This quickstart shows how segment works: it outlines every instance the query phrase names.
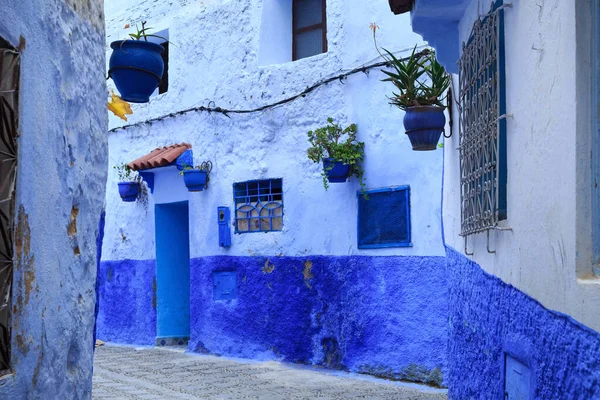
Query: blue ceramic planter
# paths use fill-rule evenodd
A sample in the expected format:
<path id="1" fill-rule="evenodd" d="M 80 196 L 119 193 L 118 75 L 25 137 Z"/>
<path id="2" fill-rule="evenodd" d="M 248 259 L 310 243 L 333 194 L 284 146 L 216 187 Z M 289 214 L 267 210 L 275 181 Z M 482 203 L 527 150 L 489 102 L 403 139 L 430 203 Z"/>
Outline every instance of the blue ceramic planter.
<path id="1" fill-rule="evenodd" d="M 148 102 L 150 96 L 158 86 L 162 77 L 164 70 L 164 62 L 161 55 L 164 51 L 163 47 L 157 44 L 141 40 L 112 41 L 111 46 L 113 52 L 110 58 L 109 67 L 109 75 L 113 80 L 123 100 L 135 103 L 144 103 Z"/>
<path id="2" fill-rule="evenodd" d="M 139 192 L 139 182 L 119 182 L 118 184 L 119 192 L 120 196 L 124 202 L 133 202 L 137 199 Z"/>
<path id="3" fill-rule="evenodd" d="M 186 186 L 190 192 L 194 192 L 201 191 L 206 188 L 207 178 L 207 172 L 201 170 L 194 169 L 190 170 L 184 170 L 183 172 L 184 182 Z"/>
<path id="4" fill-rule="evenodd" d="M 444 108 L 435 106 L 420 106 L 407 109 L 403 120 L 406 133 L 409 137 L 413 150 L 419 151 L 434 150 L 436 149 L 440 137 L 444 129 L 446 120 L 444 114 Z"/>
<path id="5" fill-rule="evenodd" d="M 325 172 L 330 183 L 341 183 L 346 182 L 350 173 L 350 166 L 341 162 L 337 161 L 332 158 L 327 158 L 323 160 L 323 164 Z"/>

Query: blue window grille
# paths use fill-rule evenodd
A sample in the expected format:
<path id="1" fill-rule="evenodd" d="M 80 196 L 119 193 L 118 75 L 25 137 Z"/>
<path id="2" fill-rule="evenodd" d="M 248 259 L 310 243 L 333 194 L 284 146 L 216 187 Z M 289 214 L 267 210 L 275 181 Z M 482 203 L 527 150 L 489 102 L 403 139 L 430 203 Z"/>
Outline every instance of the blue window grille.
<path id="1" fill-rule="evenodd" d="M 267 180 L 257 180 L 238 183 L 234 183 L 235 221 L 235 229 L 236 233 L 281 231 L 283 224 L 283 202 L 282 179 L 269 179 Z"/>
<path id="2" fill-rule="evenodd" d="M 489 13 L 475 22 L 469 40 L 463 44 L 462 53 L 459 63 L 459 79 L 460 83 L 459 98 L 461 104 L 459 145 L 461 177 L 461 235 L 465 236 L 493 229 L 497 226 L 499 221 L 507 218 L 507 148 L 506 119 L 504 27 L 503 0 L 495 0 Z"/>
<path id="3" fill-rule="evenodd" d="M 367 200 L 361 191 L 357 192 L 358 202 L 358 248 L 364 249 L 373 248 L 398 247 L 412 247 L 411 238 L 410 205 L 410 186 L 400 186 L 399 187 L 385 188 L 366 191 L 368 198 Z"/>

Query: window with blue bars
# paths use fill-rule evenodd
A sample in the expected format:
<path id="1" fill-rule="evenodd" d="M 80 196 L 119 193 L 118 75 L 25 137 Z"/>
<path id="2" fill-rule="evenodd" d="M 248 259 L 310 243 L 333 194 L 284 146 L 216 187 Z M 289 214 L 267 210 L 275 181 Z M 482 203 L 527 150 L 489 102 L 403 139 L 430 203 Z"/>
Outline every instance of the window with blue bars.
<path id="1" fill-rule="evenodd" d="M 412 247 L 411 238 L 410 207 L 410 186 L 399 186 L 366 191 L 368 199 L 364 196 L 362 191 L 357 192 L 358 202 L 358 248 L 366 249 L 371 248 L 402 247 Z"/>
<path id="2" fill-rule="evenodd" d="M 281 231 L 283 224 L 283 200 L 282 179 L 268 179 L 266 180 L 258 180 L 236 183 L 234 183 L 234 198 L 236 214 L 235 223 L 235 229 L 236 233 Z"/>

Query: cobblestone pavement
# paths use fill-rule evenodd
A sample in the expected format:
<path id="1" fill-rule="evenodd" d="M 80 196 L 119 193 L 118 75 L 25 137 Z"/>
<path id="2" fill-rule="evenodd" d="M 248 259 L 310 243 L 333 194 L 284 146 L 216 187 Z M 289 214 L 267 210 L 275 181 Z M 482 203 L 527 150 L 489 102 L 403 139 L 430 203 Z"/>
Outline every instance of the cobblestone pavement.
<path id="1" fill-rule="evenodd" d="M 105 345 L 96 349 L 93 382 L 93 399 L 146 399 L 150 400 L 181 399 L 263 399 L 267 400 L 326 399 L 364 399 L 439 400 L 448 399 L 445 391 L 417 385 L 389 382 L 359 375 L 325 371 L 275 362 L 246 362 L 216 357 L 185 354 L 182 349 L 148 348 L 137 348 Z"/>

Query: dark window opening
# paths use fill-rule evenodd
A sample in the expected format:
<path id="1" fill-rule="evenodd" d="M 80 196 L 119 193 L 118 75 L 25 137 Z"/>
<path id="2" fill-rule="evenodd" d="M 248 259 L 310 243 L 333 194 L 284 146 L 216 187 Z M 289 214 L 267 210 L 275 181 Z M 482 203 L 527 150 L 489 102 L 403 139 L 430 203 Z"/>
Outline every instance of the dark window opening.
<path id="1" fill-rule="evenodd" d="M 162 56 L 164 63 L 164 70 L 162 78 L 158 88 L 158 94 L 162 94 L 167 92 L 169 83 L 168 80 L 168 69 L 169 63 L 168 65 L 169 55 L 169 42 L 162 42 L 161 45 L 164 49 Z"/>
<path id="2" fill-rule="evenodd" d="M 293 44 L 292 57 L 293 61 L 327 52 L 327 34 L 326 11 L 326 0 L 293 0 Z"/>
<path id="3" fill-rule="evenodd" d="M 1 182 L 0 187 L 0 375 L 10 374 L 11 338 L 11 315 L 14 255 L 15 186 L 16 182 L 18 121 L 18 99 L 20 64 L 20 54 L 4 40 L 0 38 L 0 178 Z"/>
<path id="4" fill-rule="evenodd" d="M 410 186 L 405 186 L 371 190 L 366 192 L 368 199 L 366 199 L 362 191 L 357 192 L 358 200 L 358 248 L 411 247 L 410 194 Z"/>
<path id="5" fill-rule="evenodd" d="M 236 233 L 277 231 L 281 231 L 283 223 L 283 202 L 282 179 L 269 179 L 244 182 L 234 184 L 234 198 L 236 213 L 235 225 Z"/>

